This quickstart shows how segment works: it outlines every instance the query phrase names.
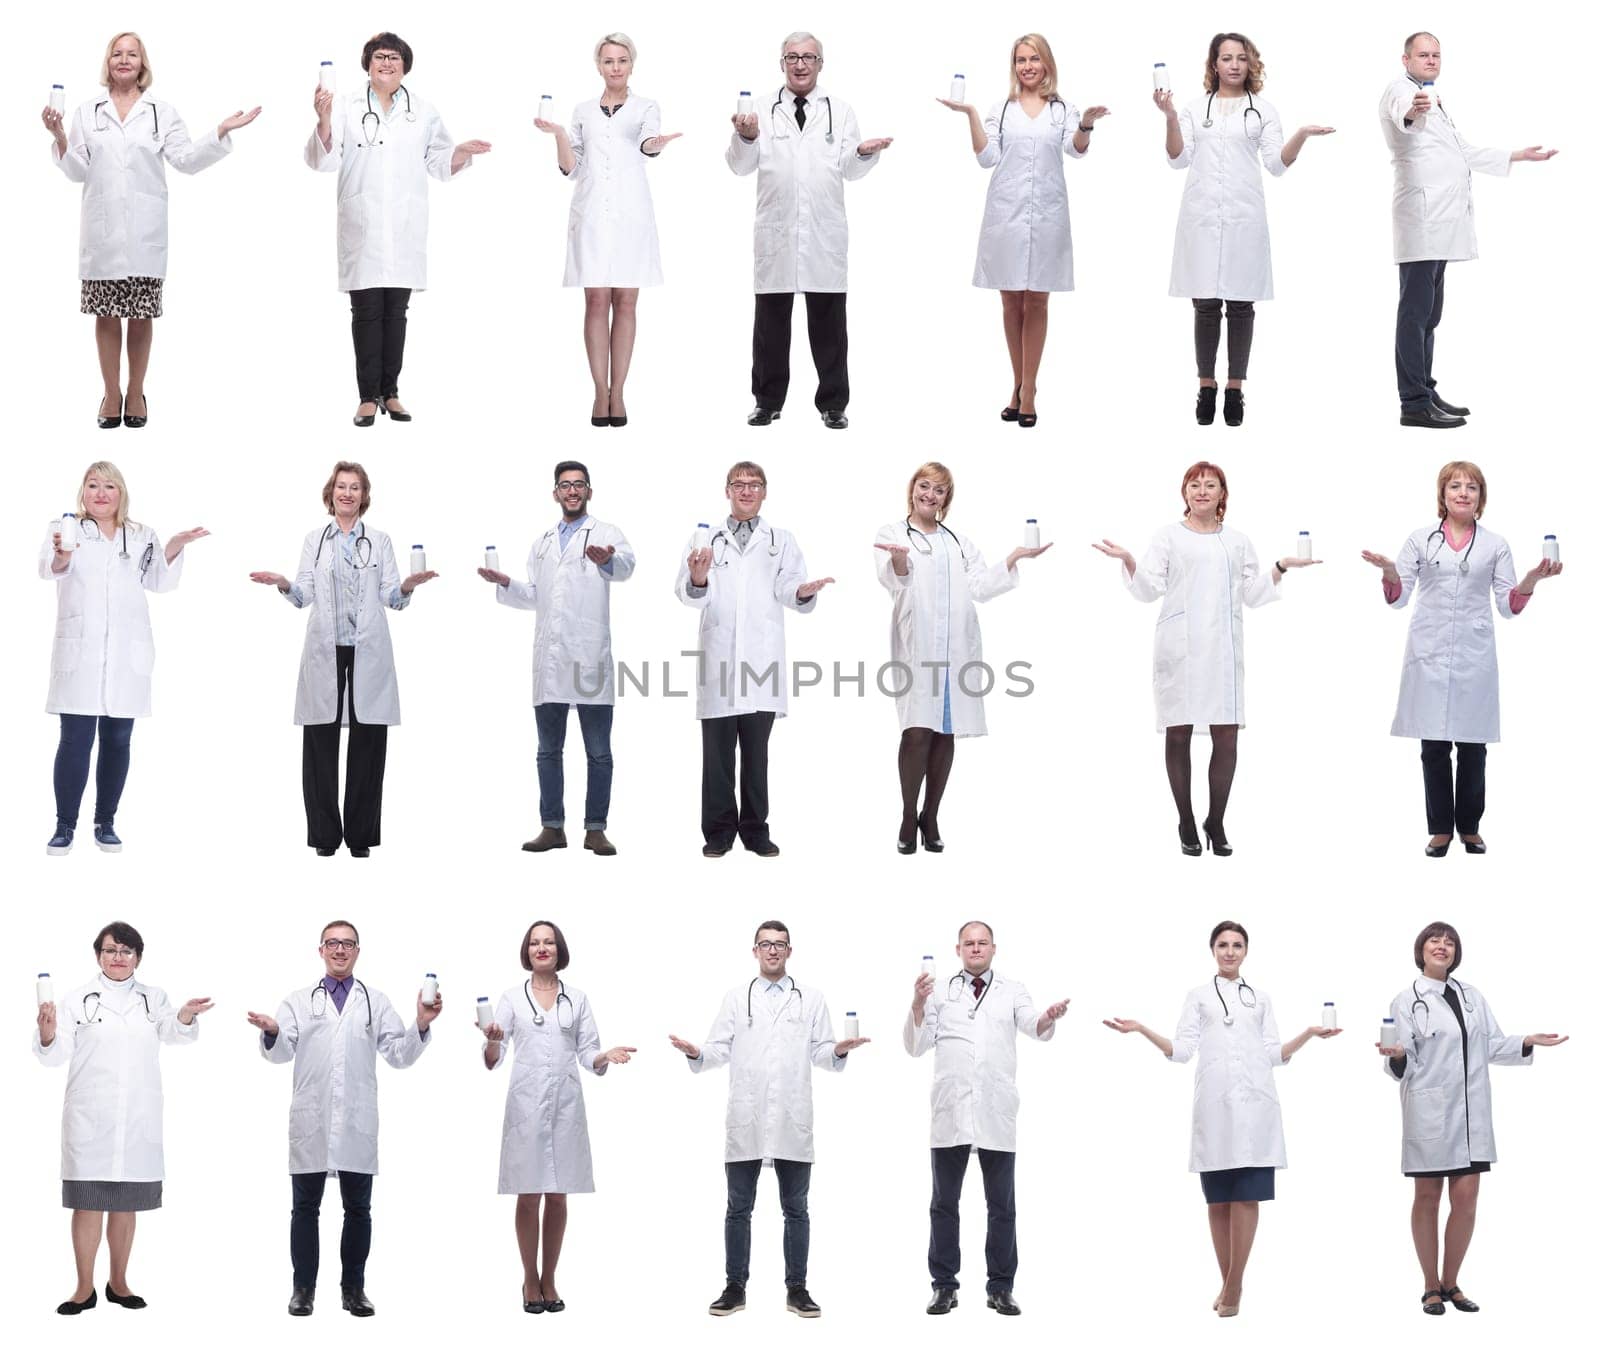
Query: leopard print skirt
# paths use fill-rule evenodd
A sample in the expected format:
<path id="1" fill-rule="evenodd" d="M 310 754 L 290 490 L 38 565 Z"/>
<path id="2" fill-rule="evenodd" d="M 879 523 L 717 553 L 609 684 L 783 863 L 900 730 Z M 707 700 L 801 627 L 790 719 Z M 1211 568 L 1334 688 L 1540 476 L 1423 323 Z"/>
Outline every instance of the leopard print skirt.
<path id="1" fill-rule="evenodd" d="M 154 319 L 162 316 L 162 300 L 163 278 L 132 277 L 123 279 L 82 280 L 80 312 L 101 317 L 125 319 Z"/>

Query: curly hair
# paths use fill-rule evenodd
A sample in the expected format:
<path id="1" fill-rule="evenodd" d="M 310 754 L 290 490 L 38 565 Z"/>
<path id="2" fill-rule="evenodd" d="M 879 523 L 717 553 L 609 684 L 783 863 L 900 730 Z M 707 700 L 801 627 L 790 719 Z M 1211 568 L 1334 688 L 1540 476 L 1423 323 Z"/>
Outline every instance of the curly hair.
<path id="1" fill-rule="evenodd" d="M 1207 93 L 1216 93 L 1220 87 L 1216 68 L 1221 46 L 1228 41 L 1235 41 L 1244 47 L 1248 60 L 1248 72 L 1245 84 L 1246 91 L 1253 94 L 1261 91 L 1265 81 L 1264 65 L 1259 50 L 1253 42 L 1241 33 L 1233 32 L 1223 32 L 1215 35 L 1211 40 L 1206 61 L 1204 88 Z"/>

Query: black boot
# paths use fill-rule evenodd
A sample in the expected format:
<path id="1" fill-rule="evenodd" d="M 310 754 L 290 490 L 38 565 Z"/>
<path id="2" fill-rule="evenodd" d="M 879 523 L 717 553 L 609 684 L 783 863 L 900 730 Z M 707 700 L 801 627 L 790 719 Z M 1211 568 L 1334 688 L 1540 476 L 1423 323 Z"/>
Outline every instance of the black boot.
<path id="1" fill-rule="evenodd" d="M 1215 385 L 1199 387 L 1195 411 L 1198 424 L 1203 425 L 1210 425 L 1214 422 L 1216 410 L 1217 389 Z"/>

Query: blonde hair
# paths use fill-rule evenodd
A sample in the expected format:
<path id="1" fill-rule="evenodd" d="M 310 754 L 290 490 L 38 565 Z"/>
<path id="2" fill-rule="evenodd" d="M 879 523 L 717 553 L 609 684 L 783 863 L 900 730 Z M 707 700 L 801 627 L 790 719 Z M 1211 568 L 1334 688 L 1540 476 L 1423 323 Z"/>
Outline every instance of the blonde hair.
<path id="1" fill-rule="evenodd" d="M 947 467 L 937 461 L 928 461 L 915 470 L 908 484 L 907 493 L 907 501 L 908 511 L 914 512 L 914 495 L 917 482 L 925 478 L 936 483 L 942 482 L 948 489 L 943 508 L 935 513 L 936 520 L 942 521 L 949 513 L 955 497 L 955 487 L 953 475 Z"/>
<path id="2" fill-rule="evenodd" d="M 77 496 L 77 515 L 80 520 L 89 518 L 85 497 L 85 487 L 90 476 L 98 476 L 109 480 L 118 490 L 117 508 L 113 528 L 119 529 L 125 525 L 132 523 L 129 516 L 129 495 L 126 482 L 120 470 L 110 461 L 97 461 L 86 468 Z"/>
<path id="3" fill-rule="evenodd" d="M 730 485 L 735 476 L 742 472 L 751 477 L 758 478 L 764 490 L 767 485 L 767 479 L 764 471 L 761 466 L 753 461 L 745 460 L 736 463 L 729 469 L 726 476 L 728 485 Z"/>
<path id="4" fill-rule="evenodd" d="M 1010 99 L 1015 100 L 1020 98 L 1022 91 L 1016 72 L 1016 62 L 1017 50 L 1024 44 L 1033 47 L 1040 57 L 1044 67 L 1044 72 L 1037 93 L 1048 101 L 1057 99 L 1057 65 L 1048 41 L 1039 33 L 1028 33 L 1016 39 L 1011 50 L 1010 86 Z"/>
<path id="5" fill-rule="evenodd" d="M 118 33 L 108 42 L 102 63 L 102 69 L 99 82 L 102 86 L 109 88 L 111 83 L 110 68 L 110 59 L 118 43 L 124 38 L 131 38 L 138 44 L 140 56 L 140 71 L 136 81 L 136 86 L 141 92 L 147 90 L 153 83 L 153 72 L 149 59 L 147 47 L 140 35 L 132 30 L 126 30 Z"/>
<path id="6" fill-rule="evenodd" d="M 636 62 L 637 56 L 635 44 L 625 33 L 613 32 L 602 37 L 596 44 L 594 51 L 594 60 L 598 67 L 603 49 L 607 45 L 616 45 L 625 49 L 629 57 L 630 65 Z"/>
<path id="7" fill-rule="evenodd" d="M 1264 66 L 1259 50 L 1253 42 L 1241 33 L 1233 32 L 1224 32 L 1215 34 L 1209 45 L 1203 89 L 1208 93 L 1217 93 L 1220 83 L 1216 68 L 1221 46 L 1228 41 L 1238 42 L 1244 49 L 1248 60 L 1247 74 L 1244 88 L 1251 94 L 1261 91 L 1265 83 Z"/>
<path id="8" fill-rule="evenodd" d="M 1457 476 L 1466 476 L 1475 480 L 1479 488 L 1479 496 L 1475 518 L 1481 518 L 1487 503 L 1487 485 L 1482 470 L 1475 464 L 1469 461 L 1453 461 L 1443 466 L 1438 474 L 1436 496 L 1438 515 L 1441 520 L 1445 519 L 1448 513 L 1445 501 L 1445 492 L 1450 481 Z"/>

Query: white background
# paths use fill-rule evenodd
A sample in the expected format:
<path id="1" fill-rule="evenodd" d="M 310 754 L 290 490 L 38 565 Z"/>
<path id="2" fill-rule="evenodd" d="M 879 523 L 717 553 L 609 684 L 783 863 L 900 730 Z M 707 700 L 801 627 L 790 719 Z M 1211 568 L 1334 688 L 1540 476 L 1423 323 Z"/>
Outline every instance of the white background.
<path id="1" fill-rule="evenodd" d="M 1583 965 L 1592 880 L 1566 861 L 1586 844 L 1594 797 L 1576 716 L 1594 604 L 1584 498 L 1593 197 L 1577 85 L 1546 54 L 1592 46 L 1593 24 L 1522 5 L 1513 29 L 1490 7 L 1086 7 L 1050 24 L 1065 96 L 1112 107 L 1087 160 L 1068 163 L 1079 291 L 1055 298 L 1037 429 L 1025 440 L 994 416 L 1010 388 L 994 297 L 969 285 L 985 178 L 972 166 L 964 124 L 933 102 L 957 67 L 984 108 L 1003 95 L 1008 42 L 1042 18 L 1023 7 L 929 7 L 915 24 L 858 5 L 686 13 L 619 4 L 605 17 L 640 48 L 635 83 L 684 134 L 650 169 L 668 285 L 644 294 L 626 432 L 591 432 L 579 296 L 559 288 L 568 194 L 531 102 L 549 91 L 563 111 L 600 88 L 588 58 L 598 33 L 566 11 L 393 5 L 368 20 L 323 5 L 146 13 L 89 2 L 13 21 L 2 96 L 15 202 L 5 342 L 14 488 L 0 501 L 7 571 L 22 587 L 6 674 L 1 854 L 12 894 L 14 1047 L 0 1065 L 14 1166 L 12 1220 L 1 1239 L 12 1326 L 165 1344 L 252 1308 L 235 1337 L 277 1343 L 288 1286 L 287 1072 L 267 1068 L 242 1017 L 315 978 L 321 924 L 345 916 L 362 929 L 360 974 L 403 1006 L 425 968 L 439 971 L 450 1007 L 417 1068 L 382 1077 L 382 1171 L 368 1284 L 380 1318 L 361 1331 L 465 1338 L 529 1329 L 513 1299 L 511 1201 L 494 1194 L 503 1080 L 479 1068 L 471 1001 L 519 974 L 514 947 L 535 916 L 562 922 L 607 1043 L 641 1047 L 637 1062 L 586 1085 L 599 1193 L 574 1200 L 560 1287 L 571 1309 L 543 1333 L 703 1337 L 720 1286 L 724 1079 L 693 1080 L 665 1041 L 702 1036 L 723 991 L 753 974 L 748 941 L 758 921 L 781 916 L 795 931 L 794 971 L 876 1038 L 841 1076 L 818 1081 L 811 1284 L 834 1336 L 1000 1332 L 1032 1341 L 1207 1328 L 1216 1292 L 1198 1182 L 1187 1173 L 1188 1073 L 1097 1024 L 1122 1014 L 1170 1030 L 1185 991 L 1211 970 L 1204 938 L 1219 917 L 1242 919 L 1255 937 L 1246 975 L 1273 998 L 1286 1037 L 1335 997 L 1351 1034 L 1313 1045 L 1280 1078 L 1291 1165 L 1264 1215 L 1240 1321 L 1229 1333 L 1255 1343 L 1414 1334 L 1419 1281 L 1408 1237 L 1397 1106 L 1369 1044 L 1390 997 L 1411 975 L 1411 941 L 1436 916 L 1464 931 L 1465 976 L 1510 1030 L 1574 1032 L 1528 1074 L 1495 1074 L 1501 1157 L 1485 1186 L 1464 1285 L 1487 1312 L 1450 1333 L 1572 1333 L 1594 1192 L 1584 1111 L 1594 1100 Z M 982 615 L 987 655 L 1032 662 L 1036 694 L 988 708 L 991 738 L 960 744 L 936 857 L 891 848 L 898 815 L 893 706 L 807 691 L 772 738 L 772 827 L 781 859 L 698 857 L 699 738 L 690 702 L 659 697 L 661 662 L 684 689 L 696 618 L 671 597 L 678 551 L 696 519 L 717 519 L 729 463 L 750 454 L 768 470 L 768 517 L 798 534 L 814 575 L 834 575 L 813 616 L 789 618 L 789 655 L 851 670 L 887 658 L 888 601 L 872 578 L 876 529 L 902 514 L 906 477 L 925 457 L 951 465 L 959 485 L 952 522 L 996 560 L 1037 515 L 1057 546 Z M 167 1056 L 167 1208 L 141 1220 L 132 1284 L 152 1302 L 129 1318 L 112 1306 L 60 1324 L 49 1309 L 72 1288 L 55 1172 L 61 1078 L 30 1063 L 31 974 L 48 967 L 63 992 L 92 975 L 90 939 L 113 916 L 135 922 L 150 946 L 140 977 L 216 1001 L 195 1049 Z M 823 84 L 895 144 L 872 174 L 850 186 L 852 427 L 826 435 L 810 413 L 811 373 L 798 321 L 785 421 L 761 433 L 744 427 L 750 328 L 750 184 L 727 173 L 722 155 L 734 92 L 776 88 L 779 39 L 805 26 L 827 49 Z M 1524 571 L 1555 531 L 1571 569 L 1499 635 L 1505 744 L 1490 749 L 1489 854 L 1424 859 L 1417 744 L 1387 737 L 1408 616 L 1385 611 L 1377 577 L 1360 559 L 1433 519 L 1433 475 L 1447 456 L 1477 460 L 1491 483 L 1486 525 L 1508 538 Z M 154 599 L 157 713 L 135 731 L 119 855 L 45 859 L 56 720 L 44 715 L 52 587 L 31 582 L 43 526 L 69 506 L 85 464 L 109 456 L 125 470 L 135 516 L 163 533 L 205 523 L 180 589 Z M 338 457 L 360 458 L 375 478 L 370 522 L 405 546 L 424 541 L 439 577 L 392 623 L 405 723 L 390 735 L 385 843 L 359 870 L 303 847 L 298 735 L 291 718 L 304 617 L 245 578 L 292 567 Z M 172 267 L 138 436 L 97 432 L 91 322 L 76 312 L 77 193 L 51 166 L 38 115 L 48 84 L 94 97 L 98 59 L 118 23 L 144 34 L 157 84 L 196 132 L 239 105 L 265 104 L 230 158 L 193 180 L 171 174 Z M 1247 616 L 1248 725 L 1227 825 L 1238 854 L 1180 858 L 1148 692 L 1153 609 L 1131 603 L 1089 540 L 1109 536 L 1137 551 L 1176 510 L 1182 469 L 1197 457 L 1225 465 L 1230 517 L 1265 560 L 1312 530 L 1324 567 L 1290 575 L 1284 603 Z M 959 923 L 975 914 L 995 924 L 1001 970 L 1074 1004 L 1054 1044 L 1023 1046 L 1018 1297 L 1028 1314 L 1001 1325 L 982 1309 L 982 1208 L 976 1167 L 968 1180 L 966 1298 L 956 1317 L 925 1323 L 927 1065 L 896 1044 L 918 957 L 953 970 Z M 1261 306 L 1243 428 L 1194 428 L 1189 307 L 1166 298 L 1180 177 L 1164 169 L 1148 64 L 1161 58 L 1195 87 L 1214 22 L 1249 32 L 1267 61 L 1267 93 L 1290 128 L 1325 121 L 1340 129 L 1268 188 L 1279 300 Z M 496 145 L 458 182 L 432 186 L 431 291 L 413 299 L 404 426 L 348 427 L 354 404 L 346 302 L 334 289 L 332 183 L 301 163 L 317 62 L 337 59 L 347 89 L 372 26 L 397 28 L 418 53 L 409 83 L 459 137 Z M 585 459 L 596 484 L 593 514 L 622 526 L 640 569 L 613 594 L 616 655 L 654 670 L 651 695 L 617 707 L 611 833 L 622 851 L 527 856 L 517 850 L 537 827 L 528 657 L 533 617 L 498 607 L 473 571 L 484 543 L 511 569 L 554 518 L 549 468 Z M 1470 138 L 1509 147 L 1545 141 L 1563 154 L 1475 184 L 1482 262 L 1452 267 L 1436 369 L 1450 398 L 1475 409 L 1472 427 L 1445 438 L 1400 431 L 1393 386 L 1388 168 L 1374 109 L 1407 31 L 1445 23 L 1442 92 Z M 769 1176 L 759 1197 L 748 1318 L 729 1334 L 784 1324 L 776 1195 Z M 324 1222 L 323 1301 L 296 1335 L 326 1341 L 353 1329 L 336 1309 L 336 1213 Z M 583 769 L 576 721 L 569 732 L 569 819 L 580 819 Z"/>

